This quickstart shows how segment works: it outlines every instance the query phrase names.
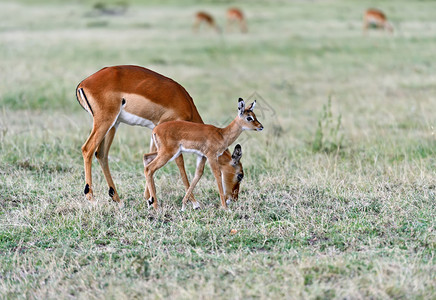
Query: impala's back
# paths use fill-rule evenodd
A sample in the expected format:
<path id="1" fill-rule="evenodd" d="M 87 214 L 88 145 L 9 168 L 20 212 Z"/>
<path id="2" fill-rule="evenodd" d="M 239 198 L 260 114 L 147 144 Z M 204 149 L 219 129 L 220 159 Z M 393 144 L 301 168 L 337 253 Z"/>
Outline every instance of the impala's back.
<path id="1" fill-rule="evenodd" d="M 121 115 L 117 115 L 117 121 L 131 125 L 137 125 L 152 128 L 157 124 L 171 120 L 185 120 L 199 123 L 203 122 L 194 104 L 192 99 L 183 87 L 173 80 L 148 69 L 136 66 L 121 66 L 107 67 L 102 69 L 84 80 L 78 85 L 77 90 L 78 99 L 81 105 L 89 112 L 95 116 L 101 113 L 107 115 L 109 110 Z"/>

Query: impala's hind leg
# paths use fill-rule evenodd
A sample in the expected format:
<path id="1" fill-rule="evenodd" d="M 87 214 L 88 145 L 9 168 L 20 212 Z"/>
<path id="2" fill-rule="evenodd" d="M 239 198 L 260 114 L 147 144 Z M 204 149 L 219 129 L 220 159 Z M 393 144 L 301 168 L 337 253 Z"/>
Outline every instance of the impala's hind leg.
<path id="1" fill-rule="evenodd" d="M 148 164 L 156 158 L 157 154 L 157 152 L 152 152 L 150 153 L 144 154 L 143 159 L 144 168 L 147 167 Z M 148 188 L 147 182 L 145 184 L 144 193 L 144 197 L 147 201 L 150 197 L 150 192 Z"/>
<path id="2" fill-rule="evenodd" d="M 120 199 L 116 189 L 109 169 L 108 160 L 108 154 L 115 134 L 117 129 L 117 123 L 109 131 L 103 140 L 100 144 L 95 154 L 99 162 L 102 169 L 109 188 L 109 195 L 111 199 L 118 203 L 121 208 L 124 204 Z"/>
<path id="3" fill-rule="evenodd" d="M 144 167 L 150 163 L 157 155 L 157 149 L 155 144 L 154 143 L 153 138 L 151 138 L 150 145 L 150 151 L 148 154 L 144 154 L 143 160 L 144 166 Z M 150 197 L 150 192 L 148 189 L 148 187 L 146 183 L 144 193 L 144 197 L 145 199 L 149 199 Z M 152 156 L 151 155 L 151 154 L 156 154 Z"/>
<path id="4" fill-rule="evenodd" d="M 155 172 L 166 164 L 175 154 L 176 153 L 172 153 L 168 152 L 169 153 L 158 153 L 156 157 L 149 163 L 144 167 L 144 175 L 145 173 L 147 187 L 150 194 L 150 196 L 148 199 L 148 206 L 153 205 L 154 209 L 157 209 L 158 205 L 157 206 L 156 190 L 154 181 L 153 176 Z"/>
<path id="5" fill-rule="evenodd" d="M 93 195 L 92 184 L 92 158 L 97 149 L 103 141 L 106 135 L 111 128 L 114 122 L 113 120 L 106 120 L 102 122 L 96 122 L 95 117 L 92 131 L 87 140 L 82 147 L 82 153 L 84 161 L 85 175 L 85 181 L 86 183 L 84 192 L 86 197 L 89 201 L 94 202 L 95 200 Z M 114 120 L 116 117 L 114 115 Z"/>

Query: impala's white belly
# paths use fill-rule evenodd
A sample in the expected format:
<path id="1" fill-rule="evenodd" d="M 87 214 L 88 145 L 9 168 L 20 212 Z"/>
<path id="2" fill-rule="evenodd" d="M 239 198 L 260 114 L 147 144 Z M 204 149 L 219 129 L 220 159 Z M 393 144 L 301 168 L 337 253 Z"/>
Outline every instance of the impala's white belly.
<path id="1" fill-rule="evenodd" d="M 129 125 L 134 125 L 146 127 L 153 129 L 155 126 L 153 122 L 149 120 L 130 113 L 126 111 L 122 108 L 121 111 L 118 117 L 117 121 L 120 122 L 125 123 Z"/>
<path id="2" fill-rule="evenodd" d="M 180 146 L 180 152 L 183 152 L 194 153 L 201 157 L 205 156 L 201 151 L 194 149 L 189 149 L 185 148 L 182 146 Z"/>
<path id="3" fill-rule="evenodd" d="M 178 157 L 182 152 L 185 152 L 197 154 L 199 158 L 205 156 L 202 152 L 195 149 L 189 149 L 185 148 L 182 146 L 180 146 L 179 150 L 177 152 L 170 160 L 171 161 Z M 197 166 L 199 162 L 197 159 Z"/>

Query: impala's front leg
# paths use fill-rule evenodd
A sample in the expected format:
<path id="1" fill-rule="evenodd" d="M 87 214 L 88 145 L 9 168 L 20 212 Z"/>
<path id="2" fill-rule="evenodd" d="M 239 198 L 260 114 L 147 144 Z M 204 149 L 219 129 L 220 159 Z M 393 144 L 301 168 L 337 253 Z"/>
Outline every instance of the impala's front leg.
<path id="1" fill-rule="evenodd" d="M 223 189 L 222 182 L 222 178 L 221 171 L 219 166 L 218 159 L 217 157 L 208 157 L 209 163 L 213 173 L 217 182 L 218 187 L 221 201 L 221 203 L 224 209 L 227 209 L 227 203 L 226 203 Z"/>
<path id="2" fill-rule="evenodd" d="M 185 187 L 185 192 L 187 192 L 190 186 L 188 178 L 185 170 L 184 163 L 183 155 L 181 153 L 175 160 L 176 163 L 179 169 L 180 174 L 182 179 L 182 181 Z M 196 207 L 198 206 L 198 203 L 194 196 L 192 192 L 189 197 L 195 208 Z"/>
<path id="3" fill-rule="evenodd" d="M 206 157 L 202 156 L 202 157 L 198 156 L 197 161 L 197 166 L 194 178 L 191 183 L 191 184 L 187 190 L 182 202 L 182 212 L 186 207 L 186 203 L 189 197 L 193 203 L 194 209 L 196 209 L 200 208 L 200 204 L 194 199 L 194 202 L 191 197 L 193 190 L 201 177 L 204 171 L 205 161 L 206 163 Z"/>

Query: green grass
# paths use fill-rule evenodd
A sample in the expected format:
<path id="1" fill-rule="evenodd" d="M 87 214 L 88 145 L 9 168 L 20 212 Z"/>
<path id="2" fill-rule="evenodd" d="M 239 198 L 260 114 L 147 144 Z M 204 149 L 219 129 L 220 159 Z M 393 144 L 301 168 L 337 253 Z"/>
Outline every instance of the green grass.
<path id="1" fill-rule="evenodd" d="M 436 297 L 435 225 L 436 207 L 436 81 L 434 1 L 244 1 L 238 4 L 248 15 L 249 34 L 225 33 L 221 36 L 205 30 L 196 35 L 190 30 L 196 10 L 209 10 L 223 26 L 225 9 L 236 4 L 228 1 L 187 2 L 155 1 L 144 7 L 141 1 L 131 1 L 126 15 L 112 16 L 94 14 L 92 1 L 20 1 L 0 2 L 0 200 L 0 298 L 121 298 L 344 299 L 432 299 Z M 74 99 L 77 83 L 104 66 L 119 64 L 143 65 L 174 79 L 189 91 L 206 123 L 225 125 L 236 113 L 237 99 L 257 93 L 257 117 L 265 127 L 265 131 L 243 133 L 238 141 L 243 147 L 244 178 L 238 203 L 233 203 L 231 213 L 220 209 L 217 189 L 212 174 L 207 169 L 194 194 L 206 206 L 200 211 L 180 212 L 183 187 L 175 164 L 168 164 L 155 175 L 160 208 L 158 212 L 148 210 L 143 194 L 142 154 L 148 150 L 150 130 L 120 125 L 110 153 L 110 169 L 126 207 L 120 211 L 108 200 L 106 183 L 97 162 L 93 165 L 94 191 L 100 205 L 92 208 L 83 197 L 84 180 L 81 147 L 90 131 L 93 121 Z M 394 36 L 374 31 L 363 37 L 361 30 L 362 11 L 373 6 L 384 9 L 395 28 Z M 186 155 L 188 172 L 193 175 L 196 158 Z"/>

